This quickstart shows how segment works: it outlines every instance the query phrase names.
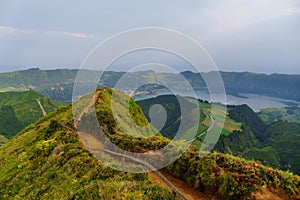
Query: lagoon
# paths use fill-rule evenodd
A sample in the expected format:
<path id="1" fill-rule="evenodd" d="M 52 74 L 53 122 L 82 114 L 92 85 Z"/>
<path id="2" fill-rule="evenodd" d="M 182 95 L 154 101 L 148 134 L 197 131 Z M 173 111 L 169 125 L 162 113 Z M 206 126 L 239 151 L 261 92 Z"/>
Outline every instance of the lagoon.
<path id="1" fill-rule="evenodd" d="M 221 102 L 222 104 L 229 105 L 237 105 L 246 104 L 250 107 L 256 112 L 258 112 L 262 109 L 267 108 L 279 108 L 291 106 L 300 106 L 300 102 L 278 98 L 266 96 L 264 95 L 254 94 L 242 93 L 236 96 L 228 94 L 226 94 L 226 101 Z M 175 91 L 173 94 L 171 91 L 167 90 L 161 90 L 163 91 L 159 91 L 155 94 L 149 94 L 141 95 L 134 97 L 135 101 L 152 98 L 163 95 L 172 94 L 189 97 L 193 97 L 194 95 L 192 91 Z M 198 99 L 206 100 L 207 101 L 211 102 L 211 98 L 207 91 L 203 90 L 196 90 L 194 91 Z"/>

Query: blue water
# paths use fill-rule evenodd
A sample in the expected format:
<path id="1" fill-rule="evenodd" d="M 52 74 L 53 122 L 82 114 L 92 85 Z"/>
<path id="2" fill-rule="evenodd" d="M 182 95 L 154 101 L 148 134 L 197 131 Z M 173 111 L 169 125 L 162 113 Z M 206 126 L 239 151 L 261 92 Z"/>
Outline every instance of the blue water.
<path id="1" fill-rule="evenodd" d="M 262 95 L 255 94 L 251 94 L 244 93 L 238 95 L 240 96 L 226 95 L 226 101 L 222 101 L 221 103 L 228 105 L 237 105 L 246 104 L 250 107 L 256 112 L 260 111 L 260 109 L 267 108 L 280 108 L 290 106 L 288 105 L 300 106 L 300 102 L 271 97 Z M 162 95 L 171 94 L 171 92 L 169 91 L 160 91 L 156 94 L 147 95 L 143 95 L 136 97 L 135 96 L 135 100 L 141 100 L 151 98 Z M 209 94 L 205 91 L 201 90 L 196 90 L 195 93 L 198 99 L 206 100 L 210 102 L 211 98 Z M 174 94 L 177 94 L 182 96 L 193 97 L 193 92 L 189 91 L 178 91 Z"/>

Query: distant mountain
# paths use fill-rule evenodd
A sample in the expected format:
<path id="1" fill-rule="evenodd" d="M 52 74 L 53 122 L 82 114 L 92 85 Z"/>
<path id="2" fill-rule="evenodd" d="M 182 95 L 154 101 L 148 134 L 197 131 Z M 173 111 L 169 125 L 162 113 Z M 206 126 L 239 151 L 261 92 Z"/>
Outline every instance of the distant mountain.
<path id="1" fill-rule="evenodd" d="M 41 199 L 117 199 L 178 199 L 162 184 L 158 185 L 153 178 L 144 173 L 138 174 L 127 173 L 114 170 L 104 165 L 101 159 L 95 160 L 82 144 L 94 146 L 100 142 L 97 138 L 92 137 L 87 141 L 84 133 L 76 133 L 70 129 L 75 129 L 72 107 L 68 105 L 44 117 L 26 128 L 6 144 L 0 148 L 0 185 L 0 199 L 18 198 L 23 199 L 30 199 L 34 198 Z M 220 153 L 211 153 L 203 158 L 199 157 L 199 151 L 192 146 L 175 162 L 164 169 L 163 173 L 171 174 L 183 180 L 192 188 L 215 199 L 254 199 L 265 194 L 272 194 L 272 198 L 287 199 L 298 199 L 300 194 L 299 188 L 300 176 L 266 167 L 259 163 Z M 96 104 L 95 109 L 98 122 L 106 136 L 117 146 L 128 151 L 140 153 L 151 152 L 169 144 L 170 140 L 156 135 L 146 135 L 142 133 L 135 135 L 124 134 L 125 130 L 116 125 L 112 117 L 112 104 L 102 103 L 111 101 L 112 89 L 96 90 Z M 138 105 L 131 101 L 129 108 L 131 119 L 143 128 L 147 123 Z M 84 97 L 76 102 L 88 112 L 81 116 L 79 124 L 84 120 L 90 121 L 89 110 L 83 102 Z M 126 94 L 118 93 L 120 97 L 115 102 L 118 109 L 126 108 L 122 97 L 126 98 Z M 119 163 L 112 161 L 113 165 L 121 165 L 129 168 L 124 157 Z M 122 125 L 127 116 L 117 116 Z M 178 145 L 174 145 L 172 153 L 180 150 Z M 107 145 L 106 143 L 100 145 Z"/>
<path id="2" fill-rule="evenodd" d="M 31 88 L 40 93 L 56 100 L 70 103 L 72 99 L 73 84 L 77 74 L 78 70 L 61 69 L 53 70 L 41 70 L 37 68 L 32 69 L 0 74 L 0 91 L 25 90 Z M 249 93 L 281 98 L 284 99 L 300 101 L 300 92 L 299 88 L 300 82 L 300 75 L 273 74 L 269 75 L 246 72 L 221 72 L 227 94 L 238 95 L 241 93 Z M 144 72 L 138 72 L 126 73 L 127 77 L 130 81 L 127 86 L 128 90 L 134 88 L 134 84 L 141 81 L 147 83 L 154 80 L 163 80 L 163 81 L 173 85 L 175 89 L 182 90 L 187 90 L 183 87 L 181 75 L 166 73 L 158 74 L 152 71 L 146 71 Z M 187 80 L 188 80 L 194 89 L 206 89 L 206 86 L 203 77 L 213 77 L 215 72 L 201 73 L 201 74 L 188 71 L 180 73 Z M 102 77 L 102 80 L 99 82 L 98 87 L 114 87 L 116 83 L 125 72 L 105 72 Z M 96 80 L 97 71 L 83 70 L 84 74 L 87 78 L 87 80 Z M 154 90 L 148 87 L 146 87 L 147 92 L 153 92 Z M 84 82 L 83 85 L 88 83 Z"/>
<path id="3" fill-rule="evenodd" d="M 39 105 L 38 100 L 40 101 L 45 111 L 48 113 L 52 112 L 59 107 L 66 104 L 48 98 L 33 91 L 26 91 L 24 92 L 0 92 L 0 134 L 8 138 L 10 138 L 27 126 L 43 116 L 43 113 Z"/>
<path id="4" fill-rule="evenodd" d="M 223 79 L 225 88 L 228 94 L 238 95 L 241 93 L 246 93 L 257 94 L 286 99 L 300 101 L 300 91 L 299 87 L 300 83 L 300 75 L 274 74 L 269 75 L 263 74 L 259 74 L 248 72 L 220 72 Z M 184 72 L 180 73 L 189 80 L 193 87 L 197 89 L 201 89 L 204 85 L 203 79 L 199 74 L 191 72 Z M 207 73 L 202 73 L 201 75 L 208 78 L 212 76 L 216 72 L 211 72 Z"/>

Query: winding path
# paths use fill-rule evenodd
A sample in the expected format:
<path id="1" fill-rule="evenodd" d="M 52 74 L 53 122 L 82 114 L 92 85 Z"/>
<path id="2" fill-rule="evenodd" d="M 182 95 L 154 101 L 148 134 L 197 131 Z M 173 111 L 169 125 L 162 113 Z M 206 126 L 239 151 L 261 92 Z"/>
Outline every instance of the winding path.
<path id="1" fill-rule="evenodd" d="M 96 152 L 102 151 L 115 156 L 126 158 L 140 164 L 149 169 L 154 173 L 179 197 L 184 200 L 189 200 L 162 174 L 153 166 L 147 162 L 137 158 L 128 155 L 122 154 L 102 148 L 103 144 L 95 137 L 90 134 L 81 132 L 78 132 L 62 123 L 60 123 L 62 126 L 69 130 L 73 132 L 81 139 L 85 146 L 91 150 L 90 153 L 98 153 Z"/>
<path id="2" fill-rule="evenodd" d="M 204 135 L 210 131 L 211 131 L 214 126 L 215 121 L 213 117 L 211 116 L 213 115 L 211 115 L 207 113 L 206 113 L 210 118 L 210 125 L 207 130 L 204 131 L 194 138 L 185 142 L 188 144 L 191 144 L 192 142 L 198 138 L 199 138 Z"/>
<path id="3" fill-rule="evenodd" d="M 90 134 L 82 132 L 78 132 L 75 130 L 67 126 L 62 123 L 59 123 L 64 127 L 69 130 L 75 133 L 81 140 L 84 144 L 84 146 L 90 150 L 90 153 L 96 153 L 100 151 L 116 156 L 128 159 L 134 162 L 138 163 L 151 170 L 153 174 L 156 176 L 166 185 L 179 197 L 184 200 L 193 199 L 204 199 L 202 194 L 197 191 L 194 191 L 193 188 L 189 188 L 190 193 L 186 192 L 187 187 L 182 187 L 182 181 L 173 177 L 169 175 L 168 176 L 172 181 L 170 181 L 159 171 L 155 167 L 149 163 L 143 160 L 128 155 L 122 154 L 112 151 L 103 148 L 103 145 L 97 138 Z M 89 103 L 82 111 L 79 116 L 79 121 L 85 112 L 89 112 L 91 107 L 95 105 L 95 101 L 97 98 L 97 92 Z M 208 132 L 213 128 L 214 124 L 214 120 L 212 116 L 207 113 L 210 118 L 211 122 L 209 128 L 196 137 L 186 142 L 187 143 L 192 143 L 196 139 L 200 137 Z M 172 183 L 173 182 L 182 190 L 182 192 Z M 190 190 L 193 190 L 192 193 Z"/>

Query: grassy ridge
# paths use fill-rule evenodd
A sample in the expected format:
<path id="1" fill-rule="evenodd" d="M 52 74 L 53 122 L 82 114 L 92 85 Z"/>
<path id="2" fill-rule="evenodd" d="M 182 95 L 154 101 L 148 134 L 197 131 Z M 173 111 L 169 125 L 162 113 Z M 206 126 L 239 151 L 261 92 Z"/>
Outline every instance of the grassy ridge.
<path id="1" fill-rule="evenodd" d="M 0 187 L 0 199 L 105 199 L 176 199 L 173 195 L 167 190 L 151 183 L 147 174 L 135 174 L 120 172 L 107 167 L 103 163 L 98 161 L 83 147 L 75 134 L 61 126 L 61 122 L 70 127 L 74 127 L 72 108 L 68 106 L 60 109 L 53 113 L 46 116 L 26 128 L 6 144 L 0 148 L 0 184 L 4 187 Z M 191 186 L 202 192 L 212 194 L 218 198 L 227 199 L 235 199 L 248 198 L 263 187 L 275 192 L 278 190 L 283 191 L 284 198 L 299 198 L 300 177 L 289 173 L 265 167 L 260 163 L 249 161 L 229 155 L 217 153 L 211 153 L 200 159 L 198 150 L 193 146 L 175 162 L 165 169 L 173 174 L 183 179 Z M 143 152 L 147 150 L 156 150 L 168 144 L 169 140 L 160 136 L 148 136 L 144 138 L 134 137 L 126 134 L 112 123 L 110 108 L 102 101 L 110 99 L 111 90 L 99 90 L 96 106 L 96 111 L 99 122 L 105 132 L 115 144 L 128 151 L 137 152 Z M 140 109 L 133 101 L 131 106 L 131 119 L 144 126 L 145 121 Z M 178 150 L 176 144 L 173 150 Z M 118 105 L 123 105 L 121 100 Z M 106 113 L 107 118 L 102 117 Z"/>
<path id="2" fill-rule="evenodd" d="M 86 199 L 176 199 L 169 191 L 151 183 L 148 177 L 144 174 L 133 174 L 116 171 L 107 167 L 90 155 L 88 151 L 82 147 L 76 135 L 57 124 L 58 121 L 69 125 L 73 124 L 71 107 L 66 107 L 48 116 L 43 118 L 34 124 L 28 127 L 5 145 L 0 148 L 0 183 L 2 187 L 0 189 L 0 199 Z"/>
<path id="3" fill-rule="evenodd" d="M 27 91 L 23 92 L 6 92 L 0 93 L 0 133 L 4 135 L 9 138 L 10 138 L 20 131 L 25 127 L 43 116 L 41 109 L 38 103 L 37 104 L 37 99 L 40 99 L 42 105 L 47 113 L 52 112 L 57 108 L 66 104 L 64 104 L 48 98 L 41 95 L 33 91 Z"/>
<path id="4" fill-rule="evenodd" d="M 300 185 L 300 177 L 287 172 L 285 172 L 268 168 L 257 162 L 245 160 L 228 154 L 212 153 L 203 158 L 199 158 L 199 154 L 198 150 L 192 148 L 182 156 L 182 157 L 166 168 L 167 170 L 177 177 L 182 178 L 190 185 L 196 189 L 205 193 L 213 194 L 222 199 L 247 199 L 257 191 L 265 187 L 269 188 L 275 195 L 279 190 L 285 191 L 282 194 L 279 192 L 278 196 L 284 199 L 296 199 L 300 198 L 300 193 L 299 189 Z"/>

